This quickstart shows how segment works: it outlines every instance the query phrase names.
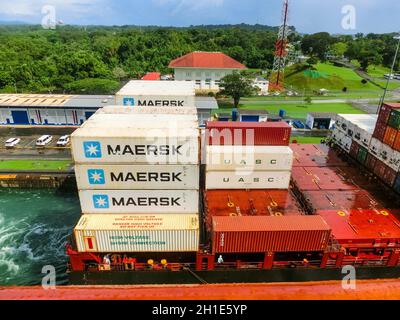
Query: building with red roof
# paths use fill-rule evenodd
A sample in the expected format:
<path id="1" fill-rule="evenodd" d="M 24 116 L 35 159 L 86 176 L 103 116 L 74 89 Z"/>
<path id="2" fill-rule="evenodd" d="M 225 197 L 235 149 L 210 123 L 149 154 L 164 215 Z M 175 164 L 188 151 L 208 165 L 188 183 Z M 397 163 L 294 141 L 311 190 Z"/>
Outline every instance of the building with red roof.
<path id="1" fill-rule="evenodd" d="M 150 72 L 148 73 L 141 78 L 141 80 L 145 80 L 156 81 L 160 80 L 161 76 L 161 73 L 157 72 Z"/>
<path id="2" fill-rule="evenodd" d="M 235 71 L 246 69 L 246 66 L 225 54 L 221 52 L 192 52 L 176 59 L 170 62 L 169 68 L 174 69 L 175 76 L 175 80 L 186 81 L 196 81 L 196 90 L 207 91 L 218 91 L 221 78 Z"/>

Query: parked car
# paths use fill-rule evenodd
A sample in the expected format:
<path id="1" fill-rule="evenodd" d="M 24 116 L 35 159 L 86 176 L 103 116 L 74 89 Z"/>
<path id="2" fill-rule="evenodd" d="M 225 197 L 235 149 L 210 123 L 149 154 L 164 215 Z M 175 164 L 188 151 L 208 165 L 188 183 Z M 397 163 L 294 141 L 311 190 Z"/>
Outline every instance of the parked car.
<path id="1" fill-rule="evenodd" d="M 60 147 L 64 147 L 68 145 L 70 141 L 70 139 L 69 135 L 65 135 L 65 136 L 60 137 L 58 141 L 57 142 L 57 146 Z"/>
<path id="2" fill-rule="evenodd" d="M 45 135 L 41 137 L 36 141 L 36 146 L 43 147 L 49 144 L 53 139 L 54 138 L 50 135 Z"/>
<path id="3" fill-rule="evenodd" d="M 5 143 L 5 147 L 8 148 L 13 148 L 15 147 L 20 143 L 21 139 L 19 138 L 12 138 L 8 139 Z"/>

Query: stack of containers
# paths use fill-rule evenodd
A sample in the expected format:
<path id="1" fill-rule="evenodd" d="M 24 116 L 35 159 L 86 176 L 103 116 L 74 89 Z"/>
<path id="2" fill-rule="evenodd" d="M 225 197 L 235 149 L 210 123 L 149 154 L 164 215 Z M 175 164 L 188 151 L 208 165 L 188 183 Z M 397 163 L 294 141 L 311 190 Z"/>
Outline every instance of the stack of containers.
<path id="1" fill-rule="evenodd" d="M 370 153 L 368 161 L 370 169 L 374 169 L 374 173 L 385 181 L 389 186 L 394 187 L 396 191 L 400 193 L 400 178 L 399 174 L 400 168 L 400 103 L 384 103 L 381 108 L 379 113 L 378 120 L 373 136 L 370 147 Z"/>
<path id="2" fill-rule="evenodd" d="M 400 178 L 399 174 L 400 168 L 400 103 L 384 103 L 380 111 L 379 115 L 338 115 L 336 125 L 332 135 L 332 140 L 352 157 L 380 178 L 390 187 L 394 187 L 396 191 L 400 193 Z"/>
<path id="3" fill-rule="evenodd" d="M 139 108 L 109 107 L 98 112 L 71 136 L 76 175 L 83 215 L 74 231 L 78 252 L 197 252 L 199 244 L 199 132 L 195 108 Z"/>
<path id="4" fill-rule="evenodd" d="M 302 251 L 322 251 L 326 248 L 331 231 L 323 219 L 317 216 L 310 216 L 302 215 L 301 209 L 294 205 L 295 201 L 289 187 L 293 162 L 293 152 L 289 147 L 291 128 L 285 123 L 207 122 L 206 127 L 205 143 L 206 149 L 205 218 L 206 226 L 211 229 L 210 238 L 214 254 L 230 254 Z"/>
<path id="5" fill-rule="evenodd" d="M 276 123 L 270 122 L 262 123 L 230 122 L 208 122 L 206 126 L 206 190 L 247 189 L 281 189 L 285 190 L 289 188 L 293 158 L 293 153 L 289 146 L 291 128 L 285 123 Z"/>
<path id="6" fill-rule="evenodd" d="M 339 246 L 353 250 L 363 250 L 368 247 L 391 248 L 397 246 L 400 241 L 399 222 L 395 215 L 399 211 L 391 207 L 395 204 L 389 202 L 386 197 L 382 196 L 381 187 L 371 182 L 370 175 L 365 175 L 357 168 L 341 165 L 333 165 L 336 161 L 332 162 L 330 157 L 323 161 L 311 146 L 303 147 L 292 145 L 296 156 L 300 155 L 300 160 L 298 164 L 293 170 L 292 174 L 293 186 L 300 200 L 305 206 L 308 212 L 323 219 L 332 231 L 333 245 L 336 241 Z M 363 125 L 339 117 L 339 125 L 343 134 L 353 138 L 352 144 L 356 143 L 363 148 L 359 142 L 361 138 L 354 137 Z M 323 148 L 315 145 L 315 149 Z"/>

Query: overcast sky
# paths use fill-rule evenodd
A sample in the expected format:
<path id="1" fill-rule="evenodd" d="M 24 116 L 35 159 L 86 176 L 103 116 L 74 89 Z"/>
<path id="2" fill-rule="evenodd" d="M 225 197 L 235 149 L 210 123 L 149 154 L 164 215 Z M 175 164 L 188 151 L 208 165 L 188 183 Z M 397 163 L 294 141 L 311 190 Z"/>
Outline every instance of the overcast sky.
<path id="1" fill-rule="evenodd" d="M 0 21 L 23 21 L 31 23 L 40 24 L 44 16 L 42 10 L 45 5 L 51 5 L 55 7 L 57 20 L 62 20 L 65 24 L 95 25 L 144 25 L 185 26 L 203 24 L 236 24 L 241 23 L 256 24 L 256 23 L 275 26 L 280 24 L 282 12 L 282 0 L 0 0 Z M 295 26 L 299 32 L 309 33 L 321 31 L 327 31 L 333 33 L 343 33 L 372 32 L 379 33 L 400 31 L 400 0 L 290 0 L 290 24 Z M 342 13 L 343 6 L 350 6 L 355 9 L 355 20 L 344 19 L 352 29 L 344 29 L 341 22 L 347 13 L 353 18 L 353 9 L 346 9 L 346 14 Z"/>

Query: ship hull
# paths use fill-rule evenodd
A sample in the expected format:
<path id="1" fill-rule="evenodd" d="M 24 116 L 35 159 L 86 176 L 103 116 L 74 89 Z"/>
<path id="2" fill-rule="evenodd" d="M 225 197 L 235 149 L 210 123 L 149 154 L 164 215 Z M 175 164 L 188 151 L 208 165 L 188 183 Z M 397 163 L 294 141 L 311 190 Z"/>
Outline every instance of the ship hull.
<path id="1" fill-rule="evenodd" d="M 176 284 L 196 284 L 207 283 L 211 284 L 224 283 L 266 283 L 289 282 L 302 282 L 319 281 L 342 280 L 346 275 L 341 268 L 325 269 L 318 269 L 295 268 L 291 269 L 259 270 L 224 270 L 202 271 L 181 271 L 177 272 L 165 271 L 117 272 L 119 271 L 103 272 L 80 272 L 74 271 L 69 274 L 70 285 L 153 285 Z M 400 267 L 358 267 L 356 270 L 356 280 L 377 279 L 391 279 L 400 278 Z"/>

